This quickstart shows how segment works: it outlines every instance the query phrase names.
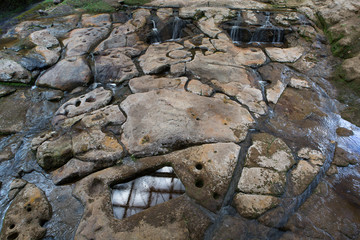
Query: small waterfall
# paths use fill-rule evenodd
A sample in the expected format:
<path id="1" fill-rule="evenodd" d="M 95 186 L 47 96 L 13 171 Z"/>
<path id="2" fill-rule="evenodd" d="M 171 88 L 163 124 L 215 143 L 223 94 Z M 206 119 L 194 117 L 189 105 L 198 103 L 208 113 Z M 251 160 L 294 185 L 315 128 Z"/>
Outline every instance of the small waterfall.
<path id="1" fill-rule="evenodd" d="M 242 22 L 241 12 L 238 12 L 236 21 L 235 22 L 234 26 L 232 26 L 230 36 L 234 44 L 235 43 L 240 43 L 241 41 L 241 35 L 240 26 Z"/>
<path id="2" fill-rule="evenodd" d="M 153 44 L 157 44 L 161 43 L 161 40 L 159 32 L 156 26 L 156 22 L 153 20 L 151 20 L 153 25 L 152 32 L 152 42 Z"/>
<path id="3" fill-rule="evenodd" d="M 250 43 L 255 43 L 259 44 L 264 43 L 271 43 L 273 44 L 282 43 L 283 37 L 283 29 L 275 26 L 270 22 L 270 13 L 266 12 L 265 24 L 258 28 L 257 28 L 250 41 Z"/>
<path id="4" fill-rule="evenodd" d="M 170 41 L 173 41 L 181 38 L 181 36 L 183 25 L 183 21 L 177 16 L 175 16 L 172 27 L 172 39 L 171 37 Z"/>

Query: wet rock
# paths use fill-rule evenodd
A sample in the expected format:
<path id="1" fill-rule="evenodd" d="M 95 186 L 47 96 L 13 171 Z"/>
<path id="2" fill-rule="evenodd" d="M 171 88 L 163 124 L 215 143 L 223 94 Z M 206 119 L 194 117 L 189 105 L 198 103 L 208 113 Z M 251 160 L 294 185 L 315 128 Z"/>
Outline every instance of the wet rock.
<path id="1" fill-rule="evenodd" d="M 23 142 L 20 136 L 20 138 L 19 138 L 15 135 L 6 140 L 6 142 L 5 146 L 2 147 L 0 154 L 0 163 L 4 161 L 12 159 L 15 155 L 17 151 Z"/>
<path id="2" fill-rule="evenodd" d="M 284 48 L 275 48 L 271 47 L 273 48 L 266 48 L 265 50 L 268 55 L 271 59 L 272 61 L 281 62 L 288 62 L 292 63 L 297 61 L 303 54 L 304 49 L 300 47 Z"/>
<path id="3" fill-rule="evenodd" d="M 0 81 L 5 82 L 15 82 L 26 83 L 30 83 L 31 79 L 31 77 L 30 73 L 19 64 L 16 62 L 12 60 L 8 59 L 0 59 Z"/>
<path id="4" fill-rule="evenodd" d="M 210 18 L 206 19 L 207 18 L 202 18 L 198 23 L 198 25 L 201 31 L 205 33 L 207 35 L 212 38 L 215 38 L 217 34 L 218 34 L 222 31 L 216 26 L 214 18 Z"/>
<path id="5" fill-rule="evenodd" d="M 338 172 L 337 166 L 333 165 L 331 165 L 327 171 L 326 174 L 327 176 L 331 176 L 337 174 Z"/>
<path id="6" fill-rule="evenodd" d="M 58 90 L 49 90 L 51 91 L 47 91 L 43 93 L 44 98 L 49 101 L 59 101 L 63 98 L 64 94 L 62 91 Z"/>
<path id="7" fill-rule="evenodd" d="M 339 147 L 336 147 L 333 162 L 332 160 L 332 164 L 333 164 L 340 167 L 346 167 L 350 164 L 356 164 L 358 161 L 355 157 L 350 155 L 348 152 L 343 149 Z"/>
<path id="8" fill-rule="evenodd" d="M 146 53 L 139 58 L 139 63 L 145 74 L 155 74 L 160 72 L 164 70 L 174 64 L 180 63 L 187 62 L 191 60 L 191 53 L 186 51 L 183 46 L 177 43 L 171 42 L 162 43 L 157 45 L 152 45 L 147 49 Z"/>
<path id="9" fill-rule="evenodd" d="M 28 183 L 25 180 L 17 178 L 18 179 L 15 179 L 11 182 L 9 191 L 8 196 L 9 200 L 13 200 L 18 194 L 25 186 Z"/>
<path id="10" fill-rule="evenodd" d="M 110 28 L 111 24 L 110 14 L 96 14 L 98 15 L 83 14 L 82 16 L 81 23 L 83 28 L 96 27 L 105 27 Z"/>
<path id="11" fill-rule="evenodd" d="M 91 71 L 84 58 L 80 57 L 76 57 L 72 58 L 68 58 L 60 61 L 52 68 L 39 77 L 40 78 L 36 81 L 36 85 L 40 87 L 48 87 L 58 89 L 65 91 L 69 91 L 79 86 L 86 86 L 90 81 L 92 76 Z M 66 71 L 63 70 L 66 69 Z"/>
<path id="12" fill-rule="evenodd" d="M 265 133 L 260 133 L 252 136 L 253 143 L 249 149 L 246 156 L 245 165 L 247 167 L 260 167 L 269 168 L 278 171 L 286 171 L 290 169 L 295 162 L 292 155 L 290 148 L 286 145 L 284 141 L 269 134 Z"/>
<path id="13" fill-rule="evenodd" d="M 186 189 L 186 193 L 200 204 L 215 213 L 220 208 L 228 188 L 236 165 L 240 147 L 233 143 L 218 143 L 216 144 L 207 144 L 189 148 L 169 154 L 164 156 L 167 160 L 172 162 L 177 175 L 182 181 Z"/>
<path id="14" fill-rule="evenodd" d="M 82 161 L 75 158 L 69 160 L 66 164 L 51 173 L 53 182 L 57 185 L 60 185 L 69 183 L 74 182 L 96 171 L 100 170 L 104 168 L 109 167 L 114 164 L 111 162 L 101 162 L 103 161 L 90 162 Z"/>
<path id="15" fill-rule="evenodd" d="M 27 112 L 31 105 L 31 102 L 25 96 L 24 91 L 18 90 L 9 96 L 0 98 L 0 110 L 1 114 L 0 123 L 0 133 L 5 134 L 9 134 L 18 132 L 22 130 L 25 125 L 26 118 Z"/>
<path id="16" fill-rule="evenodd" d="M 279 80 L 283 80 L 284 83 L 288 83 L 290 79 L 289 79 L 292 74 L 292 73 L 288 67 L 283 64 L 279 63 L 270 63 L 266 65 L 259 68 L 258 70 L 262 78 L 262 80 L 269 82 L 273 85 L 277 83 Z"/>
<path id="17" fill-rule="evenodd" d="M 125 112 L 128 118 L 126 122 L 123 126 L 124 132 L 121 139 L 124 144 L 130 153 L 136 155 L 151 155 L 163 152 L 167 152 L 172 148 L 190 144 L 210 142 L 237 142 L 241 141 L 245 138 L 247 130 L 254 121 L 251 116 L 246 110 L 235 103 L 224 103 L 222 100 L 203 97 L 194 94 L 178 91 L 161 90 L 145 93 L 133 94 L 121 103 L 121 107 Z"/>
<path id="18" fill-rule="evenodd" d="M 27 37 L 27 36 L 36 31 L 47 29 L 53 37 L 59 37 L 63 36 L 70 31 L 75 28 L 80 18 L 80 15 L 70 15 L 64 17 L 52 19 L 46 19 L 31 21 L 24 21 L 19 24 L 14 28 L 14 32 L 18 37 L 23 38 Z M 13 36 L 10 30 L 7 35 L 9 37 Z"/>
<path id="19" fill-rule="evenodd" d="M 241 216 L 248 218 L 256 218 L 268 210 L 277 206 L 280 202 L 281 201 L 277 198 L 272 196 L 262 195 L 258 195 L 242 194 L 240 193 L 235 196 L 234 200 L 234 204 L 237 210 Z"/>
<path id="20" fill-rule="evenodd" d="M 277 195 L 281 195 L 285 189 L 286 178 L 284 173 L 280 173 L 276 171 L 264 168 L 255 167 L 251 168 L 244 167 L 242 171 L 241 177 L 238 186 L 241 192 L 253 194 Z"/>
<path id="21" fill-rule="evenodd" d="M 102 87 L 101 87 L 94 90 L 79 97 L 71 99 L 65 103 L 58 109 L 54 115 L 53 121 L 53 125 L 56 125 L 58 121 L 63 119 L 75 117 L 75 116 L 93 111 L 103 107 L 111 101 L 112 97 L 112 93 L 110 90 L 106 90 Z"/>
<path id="22" fill-rule="evenodd" d="M 122 147 L 119 143 L 117 139 L 111 134 L 107 134 L 103 132 L 99 129 L 88 129 L 90 130 L 80 132 L 72 137 L 72 151 L 75 157 L 81 160 L 86 161 L 114 162 L 122 157 L 124 152 Z"/>
<path id="23" fill-rule="evenodd" d="M 314 166 L 308 162 L 303 160 L 300 160 L 294 170 L 293 169 L 290 176 L 291 184 L 291 193 L 295 195 L 299 195 L 303 192 L 305 191 L 305 190 L 315 177 L 319 171 L 321 167 L 314 165 L 316 166 Z"/>
<path id="24" fill-rule="evenodd" d="M 46 29 L 44 30 L 36 31 L 29 35 L 29 38 L 31 42 L 38 46 L 41 46 L 49 49 L 51 48 L 58 47 L 59 45 L 59 41 Z"/>
<path id="25" fill-rule="evenodd" d="M 46 233 L 46 229 L 42 226 L 51 218 L 52 213 L 51 206 L 42 190 L 41 190 L 34 185 L 29 183 L 26 184 L 26 185 L 15 198 L 8 210 L 5 216 L 3 226 L 1 233 L 1 239 L 42 239 Z"/>
<path id="26" fill-rule="evenodd" d="M 45 132 L 38 136 L 32 139 L 31 145 L 31 149 L 35 151 L 40 145 L 49 139 L 54 137 L 58 134 L 54 131 L 47 131 L 49 132 Z"/>
<path id="27" fill-rule="evenodd" d="M 299 89 L 310 88 L 310 87 L 309 83 L 305 80 L 296 78 L 291 78 L 290 81 L 289 86 L 295 88 Z"/>
<path id="28" fill-rule="evenodd" d="M 268 101 L 272 103 L 276 104 L 281 96 L 281 95 L 285 89 L 287 85 L 287 84 L 280 80 L 277 81 L 277 82 L 266 88 L 266 96 Z"/>
<path id="29" fill-rule="evenodd" d="M 3 97 L 7 96 L 15 92 L 16 90 L 15 88 L 4 86 L 0 86 L 0 98 Z"/>
<path id="30" fill-rule="evenodd" d="M 68 135 L 62 135 L 62 136 L 48 140 L 42 143 L 37 149 L 37 153 L 36 155 L 38 164 L 47 171 L 50 170 L 55 169 L 64 165 L 67 161 L 71 159 L 73 155 L 72 147 L 72 138 Z"/>
<path id="31" fill-rule="evenodd" d="M 144 44 L 145 43 L 141 42 L 135 31 L 136 31 L 136 27 L 129 22 L 124 23 L 126 24 L 114 24 L 114 27 L 109 37 L 102 42 L 95 48 L 95 52 L 103 51 L 104 50 L 114 48 L 128 47 L 132 47 L 136 48 L 140 50 L 144 50 L 145 49 Z"/>
<path id="32" fill-rule="evenodd" d="M 201 83 L 199 80 L 192 80 L 188 83 L 187 88 L 187 89 L 190 93 L 191 92 L 201 96 L 211 96 L 214 91 L 209 85 Z"/>
<path id="33" fill-rule="evenodd" d="M 353 134 L 355 133 L 351 130 L 344 128 L 340 127 L 336 129 L 336 134 L 341 137 L 347 137 L 355 135 Z"/>
<path id="34" fill-rule="evenodd" d="M 322 166 L 326 159 L 325 157 L 320 151 L 311 149 L 309 148 L 303 148 L 299 150 L 298 155 L 301 158 L 307 160 L 312 164 L 315 165 Z"/>
<path id="35" fill-rule="evenodd" d="M 157 78 L 153 76 L 149 75 L 147 75 L 140 77 L 131 79 L 129 83 L 130 90 L 134 93 L 139 93 L 151 91 L 153 90 L 166 89 L 183 90 L 184 92 L 184 87 L 188 79 L 185 77 L 175 78 L 171 78 L 163 77 Z"/>
<path id="36" fill-rule="evenodd" d="M 122 49 L 111 49 L 101 52 L 101 55 L 95 57 L 95 77 L 97 81 L 105 83 L 111 82 L 116 83 L 120 83 L 124 81 L 135 77 L 139 75 L 139 73 L 135 65 L 130 57 L 128 57 Z"/>
<path id="37" fill-rule="evenodd" d="M 83 55 L 87 54 L 93 47 L 97 45 L 98 42 L 105 38 L 109 31 L 109 29 L 105 27 L 92 27 L 88 28 L 82 28 L 73 30 L 70 34 L 68 38 L 63 41 L 64 46 L 66 46 L 66 55 L 67 57 L 71 57 Z"/>

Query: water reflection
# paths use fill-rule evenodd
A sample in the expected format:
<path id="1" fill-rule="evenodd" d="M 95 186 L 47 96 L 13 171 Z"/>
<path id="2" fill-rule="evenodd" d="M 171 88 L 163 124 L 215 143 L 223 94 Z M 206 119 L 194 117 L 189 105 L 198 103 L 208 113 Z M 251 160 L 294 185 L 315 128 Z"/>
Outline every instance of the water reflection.
<path id="1" fill-rule="evenodd" d="M 122 219 L 140 212 L 148 208 L 170 200 L 180 196 L 185 192 L 185 187 L 177 177 L 172 167 L 164 167 L 149 175 L 141 177 L 129 182 L 116 185 L 113 187 L 112 196 L 112 204 L 115 218 Z"/>

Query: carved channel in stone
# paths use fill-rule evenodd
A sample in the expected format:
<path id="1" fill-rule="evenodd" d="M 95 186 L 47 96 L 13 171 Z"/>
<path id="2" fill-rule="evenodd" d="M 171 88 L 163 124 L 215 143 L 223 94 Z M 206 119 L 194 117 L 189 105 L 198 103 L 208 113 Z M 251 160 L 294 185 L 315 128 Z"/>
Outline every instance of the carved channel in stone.
<path id="1" fill-rule="evenodd" d="M 172 167 L 166 166 L 152 173 L 128 182 L 115 185 L 112 190 L 112 201 L 114 216 L 118 219 L 122 219 L 130 216 L 149 208 L 162 203 L 178 197 L 185 193 L 185 187 L 175 173 Z"/>

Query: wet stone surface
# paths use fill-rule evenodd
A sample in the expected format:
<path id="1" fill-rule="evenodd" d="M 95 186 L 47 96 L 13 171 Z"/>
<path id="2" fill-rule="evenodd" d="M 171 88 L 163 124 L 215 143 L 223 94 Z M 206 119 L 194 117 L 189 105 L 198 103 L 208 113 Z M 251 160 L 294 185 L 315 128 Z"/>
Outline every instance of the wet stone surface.
<path id="1" fill-rule="evenodd" d="M 333 57 L 323 32 L 315 24 L 314 13 L 335 25 L 332 29 L 340 32 L 338 15 L 352 23 L 359 6 L 352 0 L 342 3 L 341 14 L 334 14 L 329 0 L 309 6 L 307 1 L 300 1 L 301 7 L 280 11 L 271 11 L 273 1 L 202 1 L 156 0 L 153 7 L 125 8 L 116 13 L 90 14 L 79 11 L 74 15 L 56 18 L 42 18 L 21 22 L 9 30 L 0 41 L 0 103 L 0 239 L 151 239 L 217 239 L 294 239 L 301 238 L 358 239 L 360 235 L 359 206 L 359 183 L 360 129 L 338 115 L 344 106 L 334 99 L 336 91 L 328 82 L 339 61 Z M 357 57 L 345 61 L 346 75 L 356 65 Z M 339 45 L 351 40 L 345 26 Z"/>

